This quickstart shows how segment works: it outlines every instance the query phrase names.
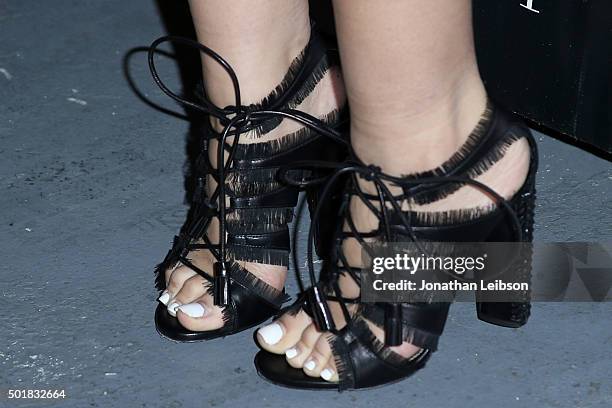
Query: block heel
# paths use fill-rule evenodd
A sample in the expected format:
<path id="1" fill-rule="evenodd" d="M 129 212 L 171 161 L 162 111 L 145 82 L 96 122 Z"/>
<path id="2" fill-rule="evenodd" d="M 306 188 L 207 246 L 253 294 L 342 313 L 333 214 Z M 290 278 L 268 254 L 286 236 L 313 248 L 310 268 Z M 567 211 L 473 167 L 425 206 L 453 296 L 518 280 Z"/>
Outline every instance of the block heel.
<path id="1" fill-rule="evenodd" d="M 479 289 L 476 293 L 476 308 L 477 318 L 484 322 L 503 327 L 516 328 L 523 326 L 527 323 L 531 313 L 530 291 L 520 292 L 518 301 L 506 302 L 494 302 L 480 301 L 484 296 Z M 533 138 L 529 137 L 531 152 L 530 172 L 523 186 L 510 203 L 518 218 L 522 229 L 522 242 L 533 243 L 534 215 L 536 200 L 535 176 L 537 172 L 538 160 L 538 154 L 537 147 Z M 521 255 L 511 267 L 514 271 L 512 275 L 522 282 L 531 282 L 532 250 L 529 246 L 524 246 Z"/>

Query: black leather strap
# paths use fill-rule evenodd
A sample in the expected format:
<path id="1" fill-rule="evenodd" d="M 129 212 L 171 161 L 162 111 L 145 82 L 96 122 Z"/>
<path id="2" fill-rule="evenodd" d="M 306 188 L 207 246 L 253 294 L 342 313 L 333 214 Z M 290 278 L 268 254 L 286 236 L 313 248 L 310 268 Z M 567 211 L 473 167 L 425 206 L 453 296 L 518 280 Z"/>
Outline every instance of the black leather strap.
<path id="1" fill-rule="evenodd" d="M 286 225 L 282 230 L 273 232 L 257 234 L 250 233 L 248 234 L 229 234 L 228 237 L 227 242 L 229 246 L 241 246 L 255 249 L 257 248 L 283 250 L 289 252 L 290 248 L 290 243 L 289 230 Z"/>
<path id="2" fill-rule="evenodd" d="M 313 160 L 334 161 L 338 160 L 338 149 L 336 143 L 322 136 L 313 136 L 305 141 L 273 155 L 269 155 L 265 157 L 255 157 L 243 158 L 237 157 L 234 161 L 234 169 L 239 170 L 248 170 L 258 168 L 268 168 L 285 166 L 289 163 L 308 160 Z"/>
<path id="3" fill-rule="evenodd" d="M 445 175 L 449 176 L 460 175 L 478 163 L 484 154 L 492 149 L 494 145 L 504 138 L 513 125 L 513 117 L 496 106 L 491 104 L 492 113 L 488 127 L 485 133 L 481 138 L 479 144 L 460 162 L 452 168 L 446 170 Z M 404 193 L 409 196 L 415 196 L 432 190 L 436 190 L 440 186 L 429 184 L 422 184 L 404 188 Z"/>
<path id="4" fill-rule="evenodd" d="M 442 335 L 445 325 L 450 305 L 449 303 L 401 303 L 402 317 L 402 322 L 403 340 L 419 347 L 426 348 L 433 351 L 437 350 L 438 339 Z M 380 327 L 384 327 L 385 315 L 384 304 L 364 304 L 362 307 L 362 316 L 376 325 Z"/>
<path id="5" fill-rule="evenodd" d="M 230 207 L 233 209 L 239 209 L 272 208 L 280 208 L 295 207 L 297 203 L 299 193 L 295 188 L 287 187 L 282 187 L 271 192 L 254 196 L 242 197 L 230 197 Z"/>

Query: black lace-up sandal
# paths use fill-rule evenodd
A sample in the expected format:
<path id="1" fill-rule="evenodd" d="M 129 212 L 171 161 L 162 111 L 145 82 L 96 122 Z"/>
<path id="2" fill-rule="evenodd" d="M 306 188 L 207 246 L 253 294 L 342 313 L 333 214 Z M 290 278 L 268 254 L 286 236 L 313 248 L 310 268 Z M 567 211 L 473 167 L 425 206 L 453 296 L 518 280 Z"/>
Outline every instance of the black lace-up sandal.
<path id="1" fill-rule="evenodd" d="M 341 274 L 348 274 L 360 285 L 361 269 L 350 266 L 342 249 L 343 240 L 352 236 L 367 250 L 367 242 L 516 242 L 531 241 L 532 237 L 537 161 L 537 148 L 528 128 L 518 119 L 489 104 L 486 114 L 460 151 L 436 170 L 403 177 L 393 177 L 372 166 L 365 166 L 357 157 L 337 167 L 322 192 L 322 201 L 334 188 L 334 183 L 346 182 L 335 240 L 335 249 L 324 263 L 316 282 L 311 241 L 308 248 L 308 268 L 312 286 L 301 294 L 293 305 L 285 309 L 288 314 L 303 310 L 310 316 L 319 331 L 331 333 L 329 339 L 340 381 L 335 383 L 308 376 L 302 370 L 291 367 L 284 356 L 261 350 L 255 357 L 255 366 L 262 377 L 278 385 L 304 389 L 362 389 L 391 383 L 405 379 L 424 366 L 436 348 L 446 321 L 451 300 L 407 303 L 360 303 L 358 299 L 344 299 L 337 283 Z M 531 162 L 527 178 L 518 192 L 508 200 L 474 179 L 502 157 L 509 146 L 521 138 L 528 139 L 531 151 Z M 495 201 L 490 208 L 427 213 L 412 212 L 401 206 L 412 203 L 423 204 L 444 198 L 464 185 L 474 186 Z M 522 297 L 513 303 L 478 303 L 478 318 L 488 322 L 513 327 L 525 324 L 529 315 L 529 298 Z M 378 217 L 379 225 L 375 231 L 358 232 L 348 210 L 351 197 L 357 197 Z M 326 301 L 339 302 L 347 324 L 338 330 Z M 395 353 L 389 346 L 398 346 L 407 341 L 421 349 L 412 357 L 403 357 Z M 379 194 L 373 195 L 363 192 L 356 183 L 359 178 L 372 182 Z M 384 343 L 378 340 L 370 328 L 370 323 L 384 330 Z M 530 260 L 519 265 L 522 274 L 530 273 Z M 297 167 L 324 166 L 328 163 L 296 163 Z M 390 189 L 397 188 L 403 193 L 394 195 Z"/>
<path id="2" fill-rule="evenodd" d="M 305 158 L 336 162 L 346 157 L 346 140 L 341 129 L 346 122 L 346 112 L 334 111 L 319 119 L 294 109 L 308 96 L 330 68 L 338 66 L 337 55 L 324 44 L 313 28 L 311 39 L 305 49 L 294 61 L 282 82 L 260 103 L 246 106 L 241 103 L 240 90 L 236 74 L 226 61 L 212 50 L 192 40 L 176 37 L 161 37 L 150 46 L 149 63 L 153 78 L 162 91 L 180 103 L 219 120 L 224 128 L 223 132 L 217 134 L 210 125 L 204 133 L 201 152 L 197 161 L 197 187 L 188 217 L 167 256 L 156 268 L 156 287 L 162 292 L 165 288 L 165 270 L 182 263 L 209 281 L 208 291 L 214 299 L 214 304 L 223 308 L 224 325 L 218 330 L 196 332 L 183 328 L 175 317 L 171 316 L 163 304 L 158 305 L 155 315 L 156 328 L 161 335 L 172 340 L 185 342 L 207 340 L 234 334 L 262 323 L 274 315 L 288 298 L 286 294 L 260 280 L 240 265 L 238 261 L 287 266 L 290 243 L 288 225 L 292 219 L 300 188 L 281 183 L 277 176 L 279 167 Z M 202 92 L 201 100 L 196 102 L 188 101 L 175 94 L 162 83 L 155 68 L 154 55 L 158 46 L 165 42 L 174 42 L 196 48 L 219 63 L 229 75 L 234 86 L 235 106 L 220 108 L 211 103 Z M 262 136 L 279 126 L 283 119 L 294 120 L 305 126 L 301 130 L 267 143 L 238 144 L 239 137 L 245 134 Z M 208 249 L 216 259 L 213 271 L 203 271 L 190 260 L 191 251 Z M 219 244 L 213 244 L 207 235 L 207 229 L 214 217 L 219 219 Z M 210 140 L 218 141 L 217 157 L 218 169 L 213 168 L 209 159 Z M 206 197 L 204 188 L 208 175 L 215 179 L 217 187 L 210 197 Z M 292 175 L 304 180 L 323 176 L 315 172 L 299 170 Z M 306 192 L 311 206 L 315 205 L 317 189 L 307 188 Z M 233 137 L 232 144 L 226 140 Z"/>

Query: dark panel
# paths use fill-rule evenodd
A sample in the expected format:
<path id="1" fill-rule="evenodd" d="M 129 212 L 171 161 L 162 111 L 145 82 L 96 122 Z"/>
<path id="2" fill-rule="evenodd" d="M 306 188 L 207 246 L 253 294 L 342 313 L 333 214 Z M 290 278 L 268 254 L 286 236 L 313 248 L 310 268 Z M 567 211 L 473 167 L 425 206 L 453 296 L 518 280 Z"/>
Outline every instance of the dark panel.
<path id="1" fill-rule="evenodd" d="M 612 2 L 608 0 L 534 0 L 530 2 L 523 0 L 474 0 L 474 19 L 477 50 L 481 72 L 490 94 L 503 105 L 544 127 L 580 140 L 608 152 L 612 152 L 612 106 L 610 98 L 612 87 Z M 520 5 L 531 4 L 531 10 Z"/>

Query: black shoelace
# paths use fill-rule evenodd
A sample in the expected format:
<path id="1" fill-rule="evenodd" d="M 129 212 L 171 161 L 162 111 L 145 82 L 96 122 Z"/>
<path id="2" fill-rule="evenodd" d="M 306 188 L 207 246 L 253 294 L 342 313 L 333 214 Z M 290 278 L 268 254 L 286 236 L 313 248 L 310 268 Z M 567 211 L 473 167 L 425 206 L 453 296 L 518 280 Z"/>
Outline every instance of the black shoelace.
<path id="1" fill-rule="evenodd" d="M 227 195 L 225 181 L 225 177 L 232 167 L 236 150 L 241 134 L 254 130 L 273 118 L 282 118 L 296 121 L 322 135 L 343 144 L 348 143 L 341 134 L 315 117 L 301 111 L 287 108 L 273 109 L 260 108 L 255 105 L 243 105 L 241 101 L 240 85 L 235 71 L 218 53 L 196 41 L 186 38 L 174 36 L 165 36 L 154 41 L 149 48 L 148 57 L 149 68 L 156 84 L 164 93 L 180 104 L 217 119 L 223 127 L 221 134 L 215 137 L 218 141 L 216 174 L 212 173 L 217 182 L 217 186 L 209 198 L 201 200 L 209 215 L 204 221 L 198 216 L 183 240 L 190 241 L 195 236 L 203 235 L 204 244 L 200 247 L 209 249 L 215 258 L 213 274 L 214 305 L 225 306 L 230 300 L 229 272 L 226 245 L 226 215 L 228 211 L 226 203 Z M 178 43 L 198 50 L 211 58 L 224 69 L 232 81 L 235 104 L 221 108 L 217 106 L 204 94 L 199 102 L 189 101 L 171 91 L 160 78 L 156 68 L 154 57 L 158 46 L 166 42 Z M 202 234 L 215 216 L 219 218 L 219 245 L 213 245 L 205 234 Z M 227 143 L 227 137 L 235 137 L 232 144 Z M 224 164 L 226 152 L 228 156 Z"/>
<path id="2" fill-rule="evenodd" d="M 310 286 L 304 299 L 310 308 L 310 314 L 319 330 L 338 334 L 327 300 L 338 301 L 347 322 L 352 319 L 346 303 L 356 303 L 359 299 L 347 299 L 342 296 L 338 283 L 339 273 L 329 275 L 326 282 L 322 282 L 316 278 L 313 246 L 315 232 L 314 227 L 317 223 L 326 200 L 332 193 L 337 183 L 345 176 L 359 177 L 374 184 L 377 195 L 366 194 L 356 186 L 356 190 L 362 202 L 375 214 L 383 228 L 385 242 L 391 241 L 391 228 L 389 220 L 389 210 L 392 209 L 399 219 L 406 232 L 409 239 L 422 253 L 427 253 L 419 244 L 411 222 L 402 210 L 401 201 L 406 200 L 409 204 L 411 196 L 408 188 L 419 185 L 429 185 L 433 186 L 449 183 L 456 183 L 473 186 L 492 197 L 498 206 L 509 214 L 518 241 L 522 241 L 522 229 L 519 218 L 509 202 L 491 188 L 476 180 L 461 176 L 435 176 L 415 178 L 405 178 L 393 176 L 383 172 L 380 167 L 366 164 L 355 158 L 343 163 L 332 163 L 320 161 L 305 161 L 292 164 L 281 169 L 280 178 L 290 185 L 301 187 L 307 187 L 321 182 L 321 180 L 311 180 L 307 181 L 292 179 L 290 171 L 295 169 L 326 168 L 333 171 L 323 186 L 319 201 L 311 220 L 307 244 L 307 263 Z M 385 345 L 396 346 L 402 344 L 401 332 L 397 326 L 401 321 L 401 304 L 389 303 L 385 309 Z M 345 256 L 341 255 L 339 259 L 344 270 L 360 285 L 360 278 L 355 269 L 349 265 Z M 367 244 L 351 220 L 348 224 L 352 236 L 357 239 L 362 248 L 370 253 Z M 299 269 L 299 262 L 294 262 L 300 287 L 304 287 Z M 403 193 L 395 196 L 387 185 L 402 188 Z M 328 293 L 323 284 L 331 285 L 334 295 Z M 381 208 L 379 210 L 370 200 L 376 200 Z M 342 211 L 350 211 L 347 207 Z M 337 251 L 342 254 L 341 248 Z"/>

